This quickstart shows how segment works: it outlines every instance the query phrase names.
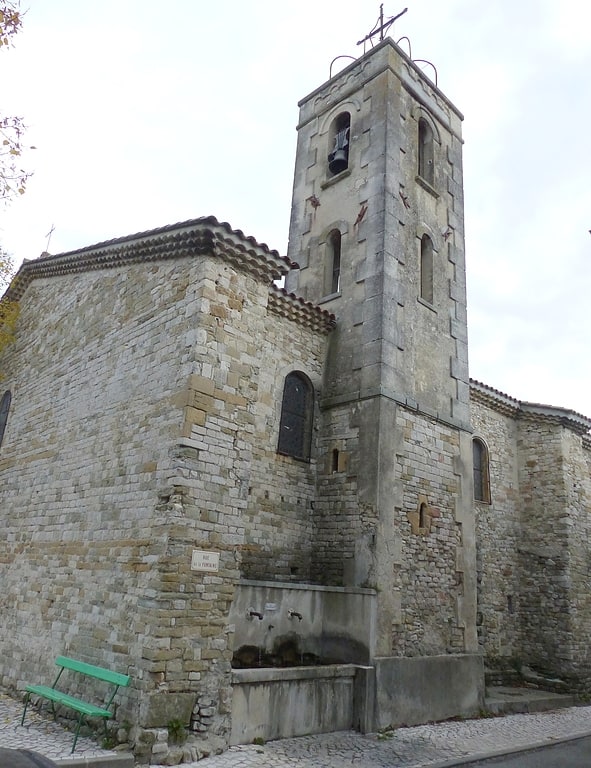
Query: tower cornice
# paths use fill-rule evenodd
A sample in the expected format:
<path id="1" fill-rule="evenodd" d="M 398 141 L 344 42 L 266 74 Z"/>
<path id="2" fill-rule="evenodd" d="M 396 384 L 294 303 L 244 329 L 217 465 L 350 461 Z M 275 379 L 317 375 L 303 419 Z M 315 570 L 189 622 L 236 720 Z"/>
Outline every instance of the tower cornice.
<path id="1" fill-rule="evenodd" d="M 420 82 L 430 90 L 435 98 L 441 101 L 446 107 L 452 111 L 459 120 L 463 122 L 464 116 L 448 97 L 437 86 L 393 40 L 388 37 L 366 53 L 354 61 L 299 101 L 298 105 L 303 112 L 308 103 L 327 93 L 331 94 L 338 86 L 340 81 L 350 79 L 352 83 L 346 88 L 341 87 L 337 100 L 341 100 L 351 93 L 359 90 L 363 75 L 355 74 L 355 70 L 361 68 L 365 73 L 365 79 L 369 81 L 386 69 L 401 79 L 406 88 L 412 91 L 413 96 L 428 105 L 423 95 L 412 84 L 413 80 Z M 397 68 L 389 63 L 391 51 L 395 53 L 407 68 L 409 78 L 403 78 Z M 327 110 L 331 107 L 333 103 L 327 102 Z M 382 61 L 381 65 L 375 64 L 378 60 Z M 309 119 L 304 117 L 303 124 Z"/>

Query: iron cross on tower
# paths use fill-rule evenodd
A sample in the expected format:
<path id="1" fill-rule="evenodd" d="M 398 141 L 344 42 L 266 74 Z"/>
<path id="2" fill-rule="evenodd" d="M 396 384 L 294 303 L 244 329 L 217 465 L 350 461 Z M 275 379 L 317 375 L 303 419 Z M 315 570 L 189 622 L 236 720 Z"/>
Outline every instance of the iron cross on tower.
<path id="1" fill-rule="evenodd" d="M 48 252 L 49 250 L 49 246 L 51 238 L 52 235 L 55 229 L 55 225 L 52 223 L 51 227 L 49 231 L 46 235 L 47 239 L 47 242 L 45 251 Z"/>
<path id="2" fill-rule="evenodd" d="M 402 16 L 403 14 L 407 12 L 408 8 L 404 8 L 404 10 L 395 16 L 384 21 L 383 2 L 380 6 L 380 14 L 375 26 L 363 39 L 357 42 L 358 46 L 368 41 L 372 41 L 375 36 L 379 34 L 379 40 L 383 42 L 385 34 L 396 20 Z"/>

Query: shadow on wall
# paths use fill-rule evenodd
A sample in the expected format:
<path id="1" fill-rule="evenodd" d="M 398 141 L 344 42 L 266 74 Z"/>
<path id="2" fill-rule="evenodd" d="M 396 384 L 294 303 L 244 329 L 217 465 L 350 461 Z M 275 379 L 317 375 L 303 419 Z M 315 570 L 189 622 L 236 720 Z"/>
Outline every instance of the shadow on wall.
<path id="1" fill-rule="evenodd" d="M 367 664 L 373 653 L 375 630 L 376 594 L 372 589 L 324 587 L 316 585 L 299 585 L 270 582 L 242 581 L 237 587 L 230 614 L 230 622 L 235 625 L 233 667 L 237 669 L 271 667 L 313 666 L 348 663 Z"/>
<path id="2" fill-rule="evenodd" d="M 234 652 L 232 660 L 232 667 L 236 669 L 251 668 L 265 668 L 270 667 L 279 668 L 299 666 L 314 666 L 353 663 L 364 663 L 360 661 L 367 656 L 367 648 L 347 638 L 322 638 L 319 644 L 326 647 L 332 651 L 331 655 L 322 656 L 308 651 L 303 651 L 300 643 L 300 639 L 297 635 L 277 637 L 271 650 L 265 650 L 262 646 L 244 645 Z"/>

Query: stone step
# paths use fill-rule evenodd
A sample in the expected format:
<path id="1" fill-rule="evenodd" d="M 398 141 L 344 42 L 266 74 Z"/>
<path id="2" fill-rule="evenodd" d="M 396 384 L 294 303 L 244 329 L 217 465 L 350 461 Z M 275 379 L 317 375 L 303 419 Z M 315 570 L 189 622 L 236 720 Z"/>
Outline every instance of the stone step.
<path id="1" fill-rule="evenodd" d="M 513 714 L 538 712 L 575 706 L 577 702 L 575 696 L 570 694 L 560 694 L 549 691 L 524 687 L 518 688 L 503 686 L 492 686 L 486 688 L 485 701 L 485 710 L 493 714 Z"/>

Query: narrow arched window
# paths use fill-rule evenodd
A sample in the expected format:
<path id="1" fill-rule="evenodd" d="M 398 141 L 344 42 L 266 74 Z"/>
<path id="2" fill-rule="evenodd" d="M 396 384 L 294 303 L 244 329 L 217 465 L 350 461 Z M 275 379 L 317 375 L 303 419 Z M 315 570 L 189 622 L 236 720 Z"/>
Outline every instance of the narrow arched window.
<path id="1" fill-rule="evenodd" d="M 295 371 L 287 375 L 284 384 L 278 444 L 278 453 L 302 460 L 309 460 L 312 430 L 313 414 L 313 387 L 307 376 L 300 372 Z"/>
<path id="2" fill-rule="evenodd" d="M 0 402 L 0 447 L 2 443 L 8 417 L 11 401 L 11 392 L 8 390 L 4 392 L 4 393 Z"/>
<path id="3" fill-rule="evenodd" d="M 331 231 L 328 237 L 329 265 L 330 274 L 329 275 L 329 293 L 332 294 L 340 292 L 341 268 L 341 232 L 336 229 Z"/>
<path id="4" fill-rule="evenodd" d="M 332 452 L 332 470 L 331 468 L 332 473 L 335 473 L 339 471 L 339 451 L 336 447 Z"/>
<path id="5" fill-rule="evenodd" d="M 434 183 L 434 143 L 433 130 L 427 121 L 423 118 L 420 118 L 418 126 L 418 175 L 431 185 Z"/>
<path id="6" fill-rule="evenodd" d="M 419 511 L 419 528 L 423 529 L 427 527 L 427 514 L 428 508 L 427 504 L 424 502 L 420 504 Z"/>
<path id="7" fill-rule="evenodd" d="M 429 235 L 423 235 L 421 239 L 420 248 L 420 297 L 429 304 L 433 304 L 433 244 Z"/>
<path id="8" fill-rule="evenodd" d="M 347 169 L 349 165 L 349 145 L 351 118 L 350 113 L 344 112 L 338 115 L 331 125 L 329 133 L 329 145 L 328 166 L 331 175 L 336 175 Z"/>
<path id="9" fill-rule="evenodd" d="M 481 502 L 490 503 L 489 459 L 487 447 L 483 441 L 478 438 L 473 438 L 472 444 L 473 450 L 473 467 L 474 489 L 474 499 Z"/>

